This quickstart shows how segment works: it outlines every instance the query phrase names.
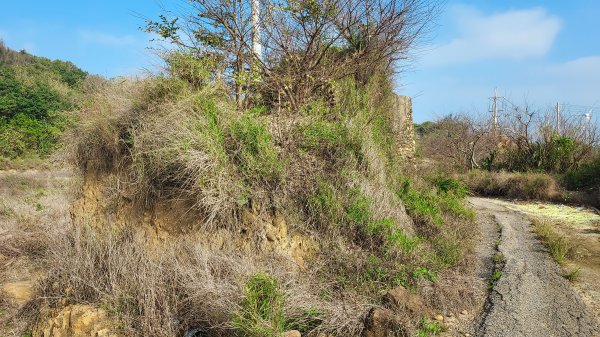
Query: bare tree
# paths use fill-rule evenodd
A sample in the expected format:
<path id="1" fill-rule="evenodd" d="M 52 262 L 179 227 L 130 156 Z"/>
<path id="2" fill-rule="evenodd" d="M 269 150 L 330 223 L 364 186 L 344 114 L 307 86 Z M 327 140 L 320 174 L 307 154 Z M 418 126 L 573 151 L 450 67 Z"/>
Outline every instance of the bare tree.
<path id="1" fill-rule="evenodd" d="M 407 57 L 411 49 L 424 36 L 439 7 L 438 1 L 413 0 L 313 0 L 261 1 L 259 23 L 260 36 L 254 36 L 254 42 L 262 46 L 262 58 L 252 51 L 252 13 L 250 1 L 230 0 L 189 0 L 191 7 L 190 15 L 180 18 L 168 18 L 162 15 L 158 21 L 148 20 L 146 30 L 158 34 L 164 39 L 182 48 L 190 50 L 200 57 L 207 55 L 219 55 L 226 65 L 224 73 L 231 83 L 240 107 L 253 89 L 258 86 L 265 96 L 283 95 L 293 110 L 297 110 L 309 97 L 322 90 L 330 81 L 354 75 L 359 79 L 372 76 L 374 72 L 393 71 L 395 63 Z"/>
<path id="2" fill-rule="evenodd" d="M 451 161 L 455 167 L 469 170 L 480 167 L 480 163 L 481 159 L 489 155 L 491 151 L 490 132 L 487 121 L 482 120 L 465 114 L 449 115 L 436 122 L 432 128 L 432 131 L 422 137 L 422 141 L 426 157 L 435 159 L 440 162 L 444 162 Z"/>

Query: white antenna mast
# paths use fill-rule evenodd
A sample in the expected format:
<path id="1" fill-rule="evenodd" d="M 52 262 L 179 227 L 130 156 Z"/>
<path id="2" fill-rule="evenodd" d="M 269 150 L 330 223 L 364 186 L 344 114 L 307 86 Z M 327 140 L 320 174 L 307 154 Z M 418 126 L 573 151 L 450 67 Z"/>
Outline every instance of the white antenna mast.
<path id="1" fill-rule="evenodd" d="M 260 4 L 259 0 L 251 0 L 251 8 L 252 30 L 252 47 L 254 55 L 260 60 L 262 59 L 262 46 L 260 42 L 261 29 L 260 28 Z"/>

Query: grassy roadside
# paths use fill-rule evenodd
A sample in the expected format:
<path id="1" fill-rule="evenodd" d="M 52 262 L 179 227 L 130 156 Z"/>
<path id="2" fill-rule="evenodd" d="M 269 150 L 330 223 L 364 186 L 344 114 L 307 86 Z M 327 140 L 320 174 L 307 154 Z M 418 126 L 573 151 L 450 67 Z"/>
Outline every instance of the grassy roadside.
<path id="1" fill-rule="evenodd" d="M 572 247 L 571 243 L 564 237 L 557 233 L 550 222 L 537 219 L 531 219 L 536 233 L 547 248 L 555 261 L 563 266 Z"/>

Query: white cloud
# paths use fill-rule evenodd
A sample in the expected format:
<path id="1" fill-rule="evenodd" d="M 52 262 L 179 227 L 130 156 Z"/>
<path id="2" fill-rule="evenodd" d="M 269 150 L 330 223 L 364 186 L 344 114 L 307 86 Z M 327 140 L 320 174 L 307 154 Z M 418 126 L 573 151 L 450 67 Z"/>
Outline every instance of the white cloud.
<path id="1" fill-rule="evenodd" d="M 92 31 L 83 30 L 79 32 L 80 39 L 86 43 L 97 44 L 114 47 L 125 46 L 131 45 L 136 43 L 136 40 L 133 36 L 129 35 L 118 36 L 105 33 Z"/>
<path id="2" fill-rule="evenodd" d="M 561 78 L 584 79 L 588 79 L 590 80 L 595 79 L 597 84 L 600 82 L 600 56 L 586 56 L 562 63 L 549 66 L 543 70 L 550 74 Z M 600 89 L 599 87 L 595 89 Z"/>
<path id="3" fill-rule="evenodd" d="M 560 63 L 537 67 L 532 73 L 532 78 L 535 78 L 537 83 L 533 85 L 546 89 L 546 95 L 562 101 L 583 105 L 591 105 L 600 100 L 600 55 L 586 56 Z"/>
<path id="4" fill-rule="evenodd" d="M 435 46 L 429 55 L 424 57 L 423 64 L 429 66 L 434 66 L 465 63 L 489 59 L 510 59 L 519 60 L 543 56 L 549 51 L 562 25 L 561 20 L 557 17 L 549 14 L 542 8 L 507 11 L 486 16 L 475 8 L 464 6 L 456 6 L 451 9 L 450 13 L 458 29 L 459 37 L 445 44 Z"/>

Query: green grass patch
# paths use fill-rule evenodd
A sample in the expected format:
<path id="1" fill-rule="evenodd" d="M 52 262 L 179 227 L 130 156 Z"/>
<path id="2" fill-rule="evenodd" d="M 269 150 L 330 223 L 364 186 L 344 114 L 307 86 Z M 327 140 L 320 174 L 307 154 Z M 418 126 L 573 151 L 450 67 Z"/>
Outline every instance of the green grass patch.
<path id="1" fill-rule="evenodd" d="M 295 316 L 286 316 L 284 311 L 285 299 L 284 293 L 277 281 L 272 277 L 262 273 L 258 273 L 251 277 L 246 283 L 244 289 L 244 297 L 237 312 L 235 314 L 233 320 L 233 324 L 240 336 L 249 337 L 260 337 L 281 336 L 285 331 L 292 330 L 297 330 L 304 334 L 313 330 L 319 326 L 322 322 L 323 312 L 317 308 L 310 308 L 303 310 Z"/>
<path id="2" fill-rule="evenodd" d="M 284 167 L 278 156 L 270 134 L 264 122 L 256 116 L 246 114 L 233 122 L 230 127 L 230 131 L 232 138 L 233 147 L 231 148 L 235 162 L 236 162 L 245 178 L 249 181 L 257 180 L 269 183 L 279 183 L 283 177 Z"/>
<path id="3" fill-rule="evenodd" d="M 419 243 L 419 239 L 410 237 L 404 233 L 400 227 L 398 227 L 394 220 L 390 218 L 378 219 L 374 219 L 371 210 L 371 200 L 367 197 L 357 190 L 353 190 L 351 200 L 345 211 L 345 218 L 349 220 L 352 225 L 357 228 L 367 237 L 377 237 L 382 239 L 384 244 L 382 248 L 387 249 L 398 249 L 405 253 L 409 253 L 413 251 Z"/>
<path id="4" fill-rule="evenodd" d="M 358 136 L 352 133 L 342 122 L 334 121 L 319 120 L 300 127 L 301 137 L 301 148 L 305 151 L 314 151 L 323 156 L 338 159 L 343 159 L 349 155 L 353 156 L 361 161 L 363 157 L 361 150 L 361 145 Z"/>
<path id="5" fill-rule="evenodd" d="M 397 196 L 402 199 L 405 206 L 411 215 L 430 221 L 437 226 L 444 225 L 444 214 L 463 219 L 470 220 L 474 219 L 475 213 L 469 208 L 465 206 L 465 198 L 467 194 L 467 187 L 463 184 L 451 178 L 436 178 L 432 180 L 432 187 L 423 186 L 417 187 L 407 178 L 401 178 L 400 188 L 396 192 Z"/>
<path id="6" fill-rule="evenodd" d="M 535 231 L 539 236 L 544 244 L 548 249 L 553 258 L 560 264 L 564 263 L 569 252 L 571 248 L 571 246 L 567 240 L 563 237 L 553 231 L 552 227 L 549 223 L 540 221 L 533 221 Z"/>
<path id="7" fill-rule="evenodd" d="M 343 202 L 336 193 L 335 189 L 324 180 L 318 180 L 317 187 L 313 194 L 308 197 L 307 205 L 307 209 L 310 216 L 323 222 L 327 222 L 336 226 L 342 217 L 344 207 Z"/>
<path id="8" fill-rule="evenodd" d="M 429 281 L 435 281 L 438 279 L 438 275 L 435 273 L 424 267 L 419 267 L 412 271 L 412 276 L 416 279 L 422 278 Z"/>
<path id="9" fill-rule="evenodd" d="M 439 198 L 431 191 L 421 191 L 412 187 L 410 180 L 406 179 L 401 184 L 401 188 L 397 191 L 397 195 L 401 198 L 407 210 L 414 216 L 420 217 L 429 220 L 440 227 L 444 222 L 441 213 L 442 210 L 439 205 Z"/>
<path id="10" fill-rule="evenodd" d="M 285 332 L 286 326 L 286 321 L 283 308 L 284 306 L 284 297 L 276 280 L 269 276 L 264 274 L 256 274 L 247 281 L 244 290 L 244 298 L 233 320 L 234 327 L 240 332 L 242 336 L 255 337 L 265 337 L 276 336 Z"/>
<path id="11" fill-rule="evenodd" d="M 434 336 L 438 334 L 442 331 L 442 327 L 440 323 L 423 318 L 421 321 L 421 325 L 419 329 L 417 331 L 417 336 L 420 337 L 425 337 Z"/>

